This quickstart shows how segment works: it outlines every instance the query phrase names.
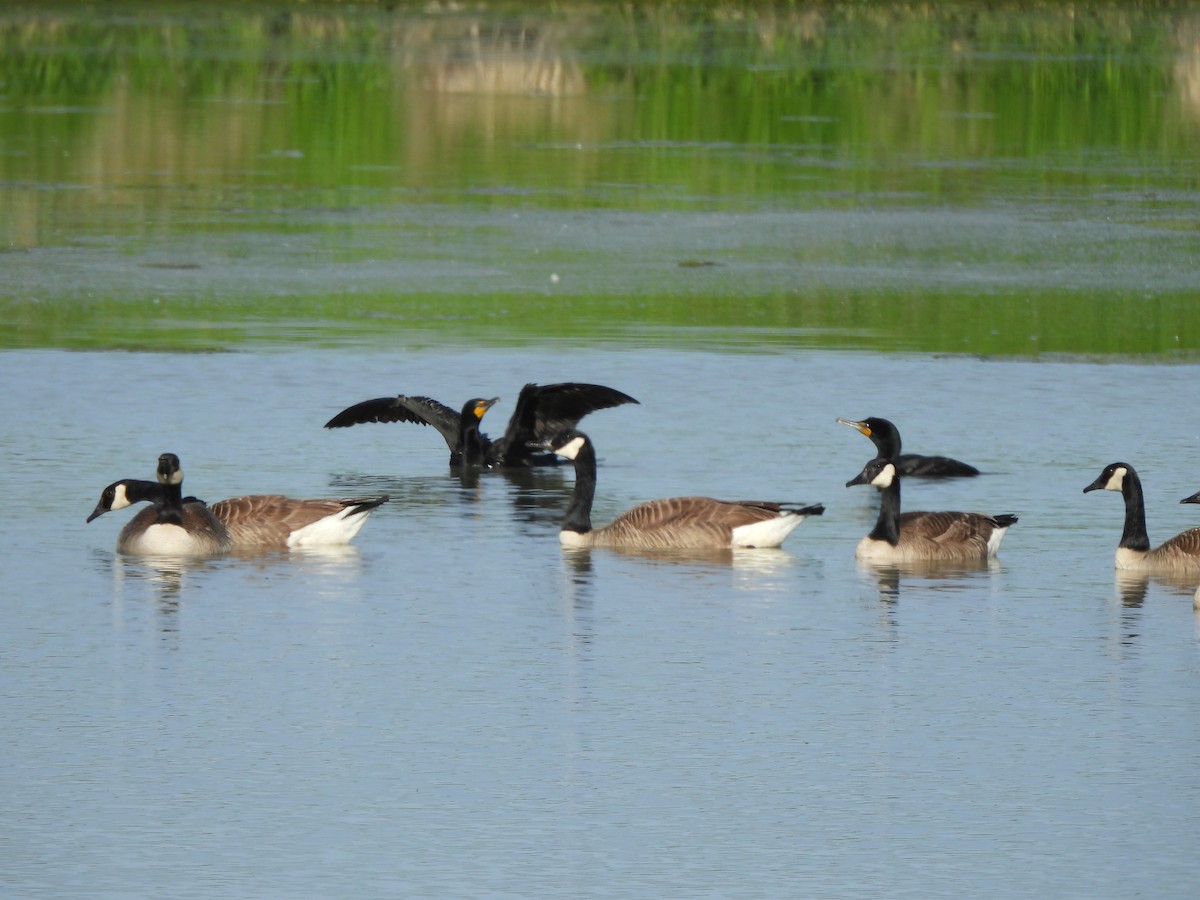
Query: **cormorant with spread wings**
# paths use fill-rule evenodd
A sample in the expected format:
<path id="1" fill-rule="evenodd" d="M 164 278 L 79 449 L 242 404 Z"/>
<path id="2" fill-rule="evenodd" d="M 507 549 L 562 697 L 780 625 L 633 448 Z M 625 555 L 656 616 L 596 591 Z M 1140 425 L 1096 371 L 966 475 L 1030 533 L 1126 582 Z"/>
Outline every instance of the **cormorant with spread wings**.
<path id="1" fill-rule="evenodd" d="M 500 398 L 472 398 L 457 412 L 440 402 L 427 397 L 401 395 L 365 401 L 347 408 L 328 421 L 325 428 L 337 428 L 373 422 L 408 422 L 432 426 L 443 436 L 450 451 L 450 466 L 491 468 L 554 465 L 560 460 L 531 446 L 542 443 L 555 434 L 575 427 L 580 419 L 595 411 L 638 401 L 625 393 L 602 385 L 568 382 L 548 385 L 526 384 L 521 391 L 503 437 L 494 441 L 479 431 L 483 416 Z"/>

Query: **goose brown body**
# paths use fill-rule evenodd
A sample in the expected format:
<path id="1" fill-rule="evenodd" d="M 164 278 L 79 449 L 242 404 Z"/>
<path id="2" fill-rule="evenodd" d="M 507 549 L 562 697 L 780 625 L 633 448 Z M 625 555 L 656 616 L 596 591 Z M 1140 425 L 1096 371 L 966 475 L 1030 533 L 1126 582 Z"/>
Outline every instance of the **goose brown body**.
<path id="1" fill-rule="evenodd" d="M 899 539 L 895 545 L 868 535 L 861 539 L 856 549 L 856 558 L 884 561 L 907 562 L 938 560 L 963 563 L 984 560 L 995 555 L 990 546 L 994 535 L 1006 525 L 989 515 L 954 511 L 913 511 L 899 516 Z"/>
<path id="2" fill-rule="evenodd" d="M 388 497 L 336 499 L 296 499 L 276 494 L 239 496 L 213 503 L 209 508 L 216 519 L 226 527 L 235 548 L 283 548 L 348 542 L 356 535 L 368 518 L 367 513 L 387 501 Z M 337 530 L 337 540 L 319 539 L 320 522 L 336 518 L 344 523 Z"/>
<path id="3" fill-rule="evenodd" d="M 563 543 L 573 546 L 635 547 L 642 549 L 716 549 L 737 546 L 778 546 L 786 535 L 808 515 L 820 515 L 824 508 L 813 506 L 801 508 L 763 501 L 725 501 L 703 496 L 687 496 L 652 500 L 638 504 L 604 526 L 582 533 L 564 531 Z M 759 543 L 749 543 L 753 538 L 739 542 L 735 535 L 737 529 L 764 523 L 780 523 L 778 540 L 766 536 L 772 531 L 764 531 Z"/>
<path id="4" fill-rule="evenodd" d="M 1114 559 L 1115 568 L 1163 575 L 1193 573 L 1200 574 L 1200 527 L 1185 530 L 1156 547 L 1151 546 L 1146 526 L 1144 494 L 1140 477 L 1130 464 L 1122 462 L 1116 462 L 1108 465 L 1094 481 L 1083 489 L 1084 493 L 1096 490 L 1106 490 L 1122 493 L 1125 507 L 1125 523 Z M 1200 502 L 1199 494 L 1180 502 Z"/>
<path id="5" fill-rule="evenodd" d="M 595 452 L 587 436 L 572 429 L 558 436 L 549 445 L 555 452 L 575 462 L 576 480 L 572 500 L 560 532 L 560 542 L 567 547 L 618 547 L 649 550 L 687 549 L 723 549 L 733 547 L 777 547 L 806 516 L 823 514 L 825 508 L 819 504 L 803 506 L 767 501 L 724 501 L 702 496 L 689 496 L 652 500 L 636 505 L 606 525 L 593 529 L 590 516 L 596 482 Z"/>
<path id="6" fill-rule="evenodd" d="M 924 561 L 963 563 L 985 561 L 996 555 L 1007 529 L 1018 521 L 1016 516 L 953 511 L 915 511 L 904 513 L 900 511 L 900 476 L 893 461 L 877 458 L 867 463 L 859 475 L 847 482 L 847 486 L 870 484 L 880 489 L 881 497 L 880 510 L 875 527 L 856 546 L 856 557 L 863 560 L 884 563 L 902 563 Z"/>

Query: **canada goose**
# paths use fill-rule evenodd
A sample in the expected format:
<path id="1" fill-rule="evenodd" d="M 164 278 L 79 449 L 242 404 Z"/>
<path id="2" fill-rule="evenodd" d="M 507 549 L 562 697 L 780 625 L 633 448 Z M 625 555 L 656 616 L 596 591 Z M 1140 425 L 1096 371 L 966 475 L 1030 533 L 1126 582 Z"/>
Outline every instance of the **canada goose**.
<path id="1" fill-rule="evenodd" d="M 233 542 L 226 528 L 204 504 L 190 497 L 184 502 L 178 500 L 159 483 L 128 479 L 109 484 L 102 492 L 98 503 L 86 521 L 90 522 L 104 513 L 145 501 L 151 502 L 152 506 L 141 511 L 121 529 L 117 542 L 117 551 L 122 553 L 157 556 L 205 556 L 221 554 L 231 549 Z"/>
<path id="2" fill-rule="evenodd" d="M 1200 503 L 1200 491 L 1181 500 L 1180 503 Z M 1200 587 L 1197 588 L 1193 596 L 1193 608 L 1200 612 Z"/>
<path id="3" fill-rule="evenodd" d="M 1115 462 L 1105 467 L 1098 478 L 1083 489 L 1084 493 L 1096 490 L 1106 490 L 1122 493 L 1125 505 L 1125 525 L 1115 556 L 1115 567 L 1161 574 L 1200 571 L 1200 527 L 1185 530 L 1152 550 L 1146 526 L 1143 489 L 1140 479 L 1133 467 L 1123 462 Z M 1199 502 L 1187 497 L 1183 502 Z"/>
<path id="4" fill-rule="evenodd" d="M 877 458 L 894 459 L 899 475 L 934 478 L 949 477 L 968 477 L 980 475 L 979 469 L 950 457 L 901 453 L 901 439 L 897 427 L 888 419 L 869 417 L 859 422 L 838 417 L 837 422 L 854 428 L 870 439 L 875 446 Z"/>
<path id="5" fill-rule="evenodd" d="M 407 422 L 435 426 L 450 448 L 450 466 L 495 467 L 524 467 L 558 464 L 555 456 L 533 452 L 541 443 L 558 432 L 575 427 L 579 420 L 594 411 L 639 401 L 626 394 L 606 386 L 583 383 L 563 383 L 539 386 L 531 383 L 522 388 L 513 414 L 501 439 L 492 441 L 478 430 L 483 416 L 500 398 L 468 400 L 459 413 L 432 398 L 401 395 L 365 401 L 344 409 L 325 424 L 325 428 L 337 428 L 372 422 Z"/>
<path id="6" fill-rule="evenodd" d="M 131 529 L 139 519 L 163 505 L 170 507 L 177 502 L 187 516 L 211 518 L 226 536 L 228 543 L 223 549 L 255 550 L 314 547 L 345 544 L 351 541 L 366 522 L 370 511 L 387 501 L 389 497 L 342 499 L 294 499 L 279 495 L 251 495 L 235 497 L 208 505 L 193 497 L 173 499 L 182 492 L 182 471 L 176 454 L 164 454 L 160 456 L 156 483 L 127 479 L 106 487 L 88 522 L 106 512 L 143 501 L 151 501 L 155 506 L 140 513 L 122 532 L 117 548 L 126 552 L 150 552 L 124 549 L 125 531 Z"/>
<path id="7" fill-rule="evenodd" d="M 870 461 L 856 477 L 847 482 L 846 487 L 868 483 L 881 491 L 880 512 L 873 530 L 858 543 L 855 554 L 858 559 L 880 563 L 899 563 L 917 561 L 973 562 L 986 560 L 995 556 L 1007 529 L 1018 521 L 1017 516 L 945 511 L 900 513 L 900 476 L 894 462 L 882 457 Z"/>
<path id="8" fill-rule="evenodd" d="M 766 501 L 725 501 L 696 496 L 651 500 L 635 506 L 607 525 L 593 529 L 590 517 L 596 483 L 596 455 L 590 439 L 579 431 L 568 429 L 545 444 L 552 452 L 574 463 L 576 480 L 571 501 L 562 524 L 559 541 L 568 548 L 603 546 L 649 550 L 748 547 L 765 548 L 778 547 L 788 535 L 806 516 L 823 514 L 823 505 L 800 506 Z"/>
<path id="9" fill-rule="evenodd" d="M 297 548 L 348 544 L 361 529 L 372 510 L 388 501 L 388 495 L 370 498 L 330 499 L 295 499 L 275 494 L 236 496 L 210 505 L 211 512 L 227 529 L 235 549 Z M 159 456 L 158 481 L 169 491 L 181 491 L 183 475 L 178 456 L 172 453 L 165 453 Z"/>

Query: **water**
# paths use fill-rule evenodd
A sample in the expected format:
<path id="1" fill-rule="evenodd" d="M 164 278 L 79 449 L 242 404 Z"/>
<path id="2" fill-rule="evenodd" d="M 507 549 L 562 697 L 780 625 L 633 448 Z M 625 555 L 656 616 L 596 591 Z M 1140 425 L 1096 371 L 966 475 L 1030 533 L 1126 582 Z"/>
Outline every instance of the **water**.
<path id="1" fill-rule="evenodd" d="M 1195 524 L 1200 432 L 1188 416 L 1200 346 L 1196 236 L 1198 19 L 1188 7 L 931 8 L 919 16 L 893 5 L 613 9 L 564 3 L 553 9 L 182 5 L 14 8 L 0 17 L 0 429 L 3 562 L 0 884 L 5 896 L 469 896 L 1186 897 L 1196 890 L 1200 786 L 1192 770 L 1200 693 L 1200 629 L 1189 581 L 1116 579 L 1111 565 L 1123 513 L 1114 494 L 1081 492 L 1110 461 L 1127 460 L 1143 475 L 1153 541 Z M 326 432 L 321 424 L 349 403 L 404 391 L 451 403 L 501 394 L 486 429 L 497 435 L 526 381 L 609 383 L 642 401 L 585 419 L 600 456 L 597 522 L 647 498 L 694 493 L 827 504 L 778 550 L 688 556 L 563 552 L 555 534 L 574 482 L 570 470 L 457 477 L 434 431 L 400 423 Z M 163 564 L 114 554 L 122 511 L 84 524 L 103 486 L 120 477 L 148 477 L 162 451 L 181 455 L 190 494 L 390 495 L 349 549 Z M 870 444 L 835 418 L 892 417 L 911 450 L 955 455 L 988 473 L 969 482 L 905 484 L 904 506 L 1018 514 L 995 565 L 969 571 L 874 572 L 852 556 L 876 515 L 871 489 L 843 487 L 870 455 Z"/>
<path id="2" fill-rule="evenodd" d="M 1195 521 L 1178 499 L 1193 490 L 1198 434 L 1176 420 L 1192 367 L 1037 363 L 843 353 L 769 354 L 602 350 L 407 349 L 403 352 L 285 351 L 192 355 L 33 351 L 3 355 L 4 493 L 17 515 L 6 519 L 4 831 L 5 885 L 16 895 L 142 893 L 170 880 L 182 894 L 695 895 L 1186 895 L 1194 883 L 1197 788 L 1191 765 L 1200 660 L 1191 587 L 1153 580 L 1124 595 L 1110 567 L 1122 516 L 1118 497 L 1080 492 L 1113 458 L 1136 464 L 1145 479 L 1152 537 L 1161 540 Z M 693 492 L 826 502 L 827 515 L 804 522 L 781 551 L 677 559 L 610 552 L 564 553 L 555 526 L 572 485 L 570 472 L 453 477 L 436 434 L 414 426 L 319 427 L 341 405 L 392 391 L 429 391 L 455 403 L 478 390 L 476 368 L 507 401 L 492 412 L 496 432 L 524 378 L 611 382 L 643 401 L 585 420 L 601 454 L 598 521 L 643 498 Z M 211 498 L 274 489 L 298 496 L 391 492 L 348 553 L 219 559 L 170 567 L 114 555 L 120 512 L 83 524 L 102 485 L 120 476 L 146 476 L 158 451 L 181 452 L 190 490 Z M 883 577 L 854 563 L 853 546 L 874 518 L 868 489 L 841 487 L 869 455 L 869 442 L 833 420 L 885 412 L 899 420 L 912 448 L 953 453 L 990 473 L 969 483 L 908 485 L 905 504 L 1020 514 L 991 570 Z"/>

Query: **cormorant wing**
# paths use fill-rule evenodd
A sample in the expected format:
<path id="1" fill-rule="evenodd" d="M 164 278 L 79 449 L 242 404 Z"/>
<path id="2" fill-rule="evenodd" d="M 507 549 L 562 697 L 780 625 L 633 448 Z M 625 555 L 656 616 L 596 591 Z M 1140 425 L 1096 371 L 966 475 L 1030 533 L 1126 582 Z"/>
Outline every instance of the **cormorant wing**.
<path id="1" fill-rule="evenodd" d="M 569 382 L 540 386 L 528 383 L 521 390 L 514 413 L 510 419 L 503 441 L 506 450 L 521 448 L 523 452 L 528 453 L 527 444 L 548 440 L 561 432 L 575 427 L 580 419 L 592 412 L 629 403 L 639 403 L 636 399 L 620 391 L 601 385 Z"/>
<path id="2" fill-rule="evenodd" d="M 404 422 L 433 426 L 442 435 L 451 451 L 455 451 L 459 442 L 460 414 L 443 404 L 430 398 L 399 395 L 395 397 L 379 398 L 358 403 L 337 414 L 326 423 L 325 428 L 336 428 L 375 422 L 381 423 Z"/>

